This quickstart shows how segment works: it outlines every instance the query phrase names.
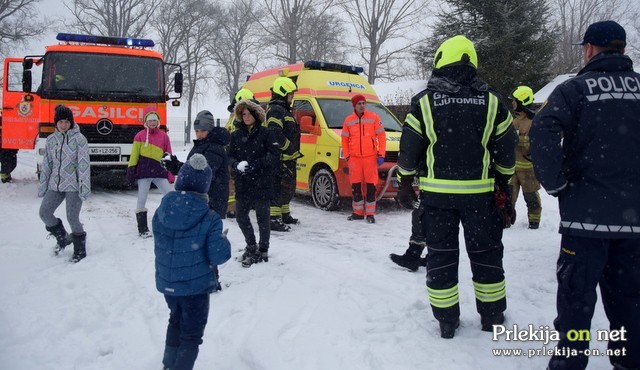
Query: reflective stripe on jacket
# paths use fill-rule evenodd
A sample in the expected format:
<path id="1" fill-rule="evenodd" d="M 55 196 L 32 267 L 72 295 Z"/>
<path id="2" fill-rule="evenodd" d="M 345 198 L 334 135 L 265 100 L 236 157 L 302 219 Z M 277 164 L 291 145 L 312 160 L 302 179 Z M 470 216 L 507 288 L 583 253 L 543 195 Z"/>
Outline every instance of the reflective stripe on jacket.
<path id="1" fill-rule="evenodd" d="M 411 111 L 406 118 L 401 139 L 398 164 L 402 175 L 414 175 L 417 168 L 424 168 L 419 179 L 420 190 L 430 194 L 424 198 L 428 205 L 450 208 L 474 206 L 469 201 L 473 199 L 481 200 L 494 191 L 494 179 L 497 174 L 508 180 L 515 172 L 515 147 L 517 143 L 517 136 L 513 127 L 511 114 L 497 96 L 487 88 L 480 90 L 468 85 L 455 83 L 448 80 L 443 83 L 431 83 L 437 87 L 443 85 L 451 90 L 446 93 L 429 88 L 414 98 Z"/>

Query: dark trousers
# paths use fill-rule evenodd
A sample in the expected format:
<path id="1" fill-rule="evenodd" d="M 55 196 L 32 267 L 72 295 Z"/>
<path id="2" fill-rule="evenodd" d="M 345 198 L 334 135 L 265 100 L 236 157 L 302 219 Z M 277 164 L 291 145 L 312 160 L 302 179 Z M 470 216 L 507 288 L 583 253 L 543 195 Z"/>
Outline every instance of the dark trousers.
<path id="1" fill-rule="evenodd" d="M 296 185 L 296 178 L 297 172 L 295 159 L 288 161 L 284 161 L 280 163 L 278 170 L 274 171 L 273 182 L 273 195 L 271 199 L 271 207 L 281 207 L 284 205 L 289 204 L 295 195 Z"/>
<path id="2" fill-rule="evenodd" d="M 246 199 L 239 196 L 236 200 L 236 218 L 238 225 L 242 232 L 247 245 L 256 244 L 256 239 L 254 234 L 254 230 L 249 215 L 250 210 L 253 208 L 255 209 L 259 233 L 259 242 L 261 249 L 268 249 L 270 238 L 270 220 L 269 199 Z"/>
<path id="3" fill-rule="evenodd" d="M 610 324 L 609 328 L 597 329 L 619 330 L 624 326 L 626 341 L 608 341 L 608 348 L 613 350 L 625 348 L 626 356 L 610 356 L 610 362 L 622 369 L 640 369 L 640 239 L 598 239 L 562 235 L 561 249 L 557 264 L 557 278 L 558 282 L 557 303 L 558 316 L 554 321 L 555 329 L 560 332 L 561 339 L 558 344 L 558 348 L 565 348 L 579 351 L 589 348 L 589 340 L 568 340 L 567 332 L 572 331 L 571 337 L 582 330 L 590 331 L 592 318 L 597 300 L 596 288 L 599 284 L 604 309 Z M 566 369 L 586 369 L 589 356 L 579 355 L 570 357 L 553 356 L 549 364 L 549 370 Z M 591 339 L 597 339 L 597 331 L 591 331 Z"/>
<path id="4" fill-rule="evenodd" d="M 17 155 L 18 149 L 0 149 L 0 173 L 9 175 L 16 168 L 17 164 Z"/>
<path id="5" fill-rule="evenodd" d="M 229 197 L 229 184 L 217 184 L 212 184 L 212 185 L 208 193 L 209 199 L 208 204 L 210 209 L 217 213 L 222 219 L 226 219 Z"/>
<path id="6" fill-rule="evenodd" d="M 458 320 L 460 313 L 457 294 L 459 255 L 459 223 L 463 225 L 466 248 L 470 260 L 474 286 L 483 285 L 475 289 L 477 311 L 482 315 L 494 315 L 506 310 L 506 297 L 503 290 L 496 292 L 495 296 L 504 295 L 498 299 L 484 299 L 482 286 L 504 283 L 504 271 L 502 265 L 503 252 L 502 237 L 502 220 L 492 201 L 488 197 L 486 206 L 473 209 L 446 209 L 425 205 L 422 221 L 428 251 L 427 262 L 427 286 L 436 296 L 442 292 L 449 292 L 446 300 L 435 305 L 430 292 L 430 300 L 434 316 L 438 321 L 453 322 Z"/>
<path id="7" fill-rule="evenodd" d="M 199 294 L 201 295 L 183 296 L 173 296 L 165 295 L 165 299 L 170 310 L 170 316 L 166 334 L 165 351 L 163 359 L 163 365 L 172 370 L 192 370 L 198 354 L 199 349 L 207 322 L 209 310 L 209 294 Z"/>

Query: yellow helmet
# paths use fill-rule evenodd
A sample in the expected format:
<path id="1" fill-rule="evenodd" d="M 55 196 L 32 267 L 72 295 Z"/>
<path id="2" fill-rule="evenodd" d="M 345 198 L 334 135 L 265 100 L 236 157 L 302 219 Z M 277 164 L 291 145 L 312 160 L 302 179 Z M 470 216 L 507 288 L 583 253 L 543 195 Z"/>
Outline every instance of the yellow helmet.
<path id="1" fill-rule="evenodd" d="M 236 94 L 234 100 L 236 103 L 241 100 L 249 100 L 254 99 L 254 95 L 253 94 L 249 89 L 245 88 L 241 88 Z"/>
<path id="2" fill-rule="evenodd" d="M 287 94 L 292 93 L 297 90 L 297 87 L 293 80 L 288 77 L 277 77 L 274 82 L 272 88 L 272 92 L 283 97 L 287 96 Z"/>
<path id="3" fill-rule="evenodd" d="M 450 65 L 458 63 L 470 63 L 473 67 L 477 68 L 478 64 L 477 54 L 472 42 L 463 35 L 458 35 L 444 41 L 437 50 L 434 59 L 434 68 L 437 69 Z"/>
<path id="4" fill-rule="evenodd" d="M 525 107 L 533 103 L 534 99 L 534 94 L 531 88 L 527 86 L 522 85 L 518 87 L 512 92 L 511 97 L 516 100 L 524 107 Z"/>

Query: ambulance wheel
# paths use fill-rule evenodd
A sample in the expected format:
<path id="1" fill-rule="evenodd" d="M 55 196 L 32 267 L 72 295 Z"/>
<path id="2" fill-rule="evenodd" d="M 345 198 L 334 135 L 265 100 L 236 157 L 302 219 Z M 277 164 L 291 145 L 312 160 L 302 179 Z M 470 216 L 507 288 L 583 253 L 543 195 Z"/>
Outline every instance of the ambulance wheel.
<path id="1" fill-rule="evenodd" d="M 340 198 L 339 197 L 337 181 L 333 173 L 329 169 L 322 168 L 316 172 L 313 176 L 311 184 L 311 193 L 314 204 L 318 208 L 329 211 L 334 210 L 338 208 Z"/>

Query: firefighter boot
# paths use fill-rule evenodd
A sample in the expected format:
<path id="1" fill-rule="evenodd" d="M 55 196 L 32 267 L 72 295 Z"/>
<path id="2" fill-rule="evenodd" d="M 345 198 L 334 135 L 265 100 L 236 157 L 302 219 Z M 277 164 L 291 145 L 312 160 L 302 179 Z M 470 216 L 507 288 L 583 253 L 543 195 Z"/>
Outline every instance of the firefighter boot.
<path id="1" fill-rule="evenodd" d="M 61 219 L 57 218 L 57 224 L 52 227 L 45 226 L 46 230 L 52 234 L 56 239 L 57 243 L 54 249 L 54 255 L 58 255 L 65 247 L 73 242 L 71 235 L 68 234 L 65 229 Z"/>
<path id="2" fill-rule="evenodd" d="M 76 263 L 86 257 L 86 231 L 81 233 L 73 233 L 72 235 L 74 248 L 74 252 L 72 257 L 71 262 Z"/>
<path id="3" fill-rule="evenodd" d="M 493 315 L 481 315 L 481 330 L 483 331 L 492 332 L 493 330 L 493 326 L 495 325 L 499 325 L 503 324 L 505 319 L 504 315 L 501 311 L 500 313 Z"/>
<path id="4" fill-rule="evenodd" d="M 284 224 L 298 224 L 299 222 L 300 221 L 296 218 L 293 218 L 289 212 L 282 214 L 282 220 Z"/>
<path id="5" fill-rule="evenodd" d="M 410 242 L 408 248 L 403 255 L 390 254 L 390 259 L 395 263 L 400 266 L 408 269 L 411 271 L 417 271 L 420 266 L 426 265 L 426 263 L 423 263 L 423 259 L 420 257 L 424 248 L 423 246 Z"/>
<path id="6" fill-rule="evenodd" d="M 353 214 L 349 216 L 348 215 L 347 220 L 351 221 L 356 220 L 362 220 L 364 219 L 364 215 L 360 215 L 355 213 L 351 213 Z"/>
<path id="7" fill-rule="evenodd" d="M 144 208 L 136 210 L 136 216 L 139 235 L 141 237 L 144 239 L 152 237 L 152 235 L 150 231 L 149 230 L 147 222 L 147 208 Z"/>
<path id="8" fill-rule="evenodd" d="M 284 223 L 281 217 L 277 216 L 271 216 L 270 221 L 270 227 L 271 231 L 286 232 L 290 231 L 290 226 L 284 224 Z"/>
<path id="9" fill-rule="evenodd" d="M 453 322 L 439 321 L 440 330 L 442 338 L 449 339 L 453 338 L 455 334 L 455 330 L 459 327 L 460 321 L 458 320 L 455 322 Z"/>

